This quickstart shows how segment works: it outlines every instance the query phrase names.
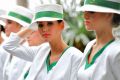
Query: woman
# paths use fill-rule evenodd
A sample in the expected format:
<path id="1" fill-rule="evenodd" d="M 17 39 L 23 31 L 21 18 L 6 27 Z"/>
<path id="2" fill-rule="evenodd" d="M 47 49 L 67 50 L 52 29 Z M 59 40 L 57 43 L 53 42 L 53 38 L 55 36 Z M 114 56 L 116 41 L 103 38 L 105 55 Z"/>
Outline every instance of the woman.
<path id="1" fill-rule="evenodd" d="M 4 19 L 5 19 L 6 22 L 5 27 L 5 31 L 7 38 L 12 32 L 15 33 L 19 31 L 24 27 L 28 27 L 30 24 L 32 20 L 33 16 L 32 12 L 28 9 L 21 6 L 15 6 L 15 8 L 14 8 L 8 12 L 8 13 L 1 16 L 0 17 Z M 0 52 L 2 55 L 0 57 L 2 58 L 5 54 L 6 56 L 7 57 L 3 59 L 6 59 L 4 60 L 5 64 L 4 62 L 3 75 L 2 73 L 3 77 L 3 80 L 17 80 L 18 78 L 21 74 L 23 69 L 27 62 L 14 56 L 9 54 L 6 52 Z"/>
<path id="2" fill-rule="evenodd" d="M 18 40 L 19 42 L 20 38 L 24 38 L 26 35 L 31 33 L 32 31 L 29 29 L 24 30 L 17 33 L 17 36 L 16 34 L 12 34 L 9 39 L 4 45 L 4 47 L 7 51 L 12 52 L 17 52 L 17 54 L 12 54 L 29 60 L 33 58 L 35 53 L 37 53 L 37 54 L 30 69 L 29 73 L 25 80 L 76 80 L 76 74 L 79 62 L 81 61 L 82 53 L 77 49 L 73 47 L 69 47 L 63 40 L 62 36 L 62 31 L 64 28 L 63 14 L 63 10 L 61 5 L 53 4 L 47 4 L 45 5 L 41 5 L 37 7 L 36 6 L 35 18 L 33 21 L 33 22 L 30 27 L 31 28 L 33 29 L 33 27 L 38 26 L 38 28 L 39 32 L 46 42 L 47 43 L 42 44 L 40 49 L 36 50 L 22 48 L 24 49 L 20 50 Z M 22 55 L 21 53 L 22 51 Z M 15 43 L 17 44 L 14 44 Z"/>
<path id="3" fill-rule="evenodd" d="M 32 32 L 30 36 L 27 37 L 27 41 L 29 46 L 38 46 L 43 43 L 45 42 L 41 35 L 40 35 L 38 30 L 33 32 Z"/>
<path id="4" fill-rule="evenodd" d="M 41 35 L 40 36 L 38 29 L 37 31 L 33 31 L 30 35 L 30 36 L 27 37 L 28 47 L 31 47 L 36 49 L 37 47 L 38 49 L 40 45 L 45 42 Z M 27 76 L 29 72 L 30 67 L 32 63 L 33 62 L 27 62 L 25 66 L 25 68 L 24 68 L 22 73 L 18 79 L 19 80 L 24 80 Z"/>
<path id="5" fill-rule="evenodd" d="M 1 18 L 0 20 L 0 79 L 3 80 L 3 68 L 6 56 L 5 55 L 1 57 L 2 53 L 3 52 L 4 52 L 3 48 L 1 46 L 2 42 L 3 44 L 4 38 L 4 32 L 5 28 L 4 30 L 5 23 Z M 0 15 L 3 15 L 5 12 L 5 10 L 1 9 L 0 10 Z"/>
<path id="6" fill-rule="evenodd" d="M 114 27 L 118 27 L 120 24 L 120 0 L 85 0 L 83 7 L 80 8 L 80 11 L 83 11 L 85 24 L 88 31 L 94 31 L 96 34 L 96 39 L 92 41 L 87 45 L 85 50 L 84 53 L 85 54 L 79 68 L 78 75 L 78 80 L 119 80 L 120 78 L 119 73 L 120 75 L 120 41 L 115 39 L 112 34 L 112 28 Z"/>

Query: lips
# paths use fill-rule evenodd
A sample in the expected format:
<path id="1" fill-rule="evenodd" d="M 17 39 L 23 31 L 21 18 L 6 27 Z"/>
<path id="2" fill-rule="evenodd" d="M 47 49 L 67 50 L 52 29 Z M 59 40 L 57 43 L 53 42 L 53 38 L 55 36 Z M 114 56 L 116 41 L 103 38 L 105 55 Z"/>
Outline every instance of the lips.
<path id="1" fill-rule="evenodd" d="M 90 24 L 90 21 L 86 20 L 85 23 L 86 24 Z"/>
<path id="2" fill-rule="evenodd" d="M 45 37 L 47 37 L 51 35 L 47 33 L 46 33 L 42 35 Z"/>

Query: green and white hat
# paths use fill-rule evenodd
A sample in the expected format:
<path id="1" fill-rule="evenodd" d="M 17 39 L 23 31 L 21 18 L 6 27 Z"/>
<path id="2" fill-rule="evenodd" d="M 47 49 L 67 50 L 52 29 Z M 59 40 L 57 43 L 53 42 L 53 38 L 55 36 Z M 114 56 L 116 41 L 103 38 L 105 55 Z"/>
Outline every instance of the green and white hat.
<path id="1" fill-rule="evenodd" d="M 46 4 L 38 6 L 35 8 L 35 13 L 34 22 L 39 21 L 52 21 L 59 20 L 63 20 L 63 9 L 61 5 L 55 4 Z"/>
<path id="2" fill-rule="evenodd" d="M 40 5 L 35 8 L 35 15 L 32 23 L 30 26 L 31 28 L 32 26 L 37 29 L 38 26 L 36 22 L 41 21 L 50 21 L 63 20 L 63 7 L 61 5 L 57 4 L 42 4 L 44 5 Z"/>
<path id="3" fill-rule="evenodd" d="M 20 24 L 25 27 L 30 25 L 32 21 L 33 17 L 33 15 L 32 11 L 31 11 L 28 9 L 24 7 L 20 6 L 15 6 L 13 9 L 8 11 L 6 15 L 4 15 L 0 16 L 1 18 L 6 19 L 12 20 Z"/>
<path id="4" fill-rule="evenodd" d="M 100 12 L 111 13 L 115 13 L 120 14 L 120 0 L 85 0 L 84 3 L 85 4 L 76 11 L 89 11 Z"/>

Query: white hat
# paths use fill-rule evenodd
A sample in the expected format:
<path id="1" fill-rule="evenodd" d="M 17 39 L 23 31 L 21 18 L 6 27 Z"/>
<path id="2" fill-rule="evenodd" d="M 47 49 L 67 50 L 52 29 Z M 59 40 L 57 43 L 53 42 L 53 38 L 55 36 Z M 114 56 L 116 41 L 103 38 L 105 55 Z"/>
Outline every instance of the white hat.
<path id="1" fill-rule="evenodd" d="M 46 4 L 38 6 L 35 8 L 35 15 L 34 22 L 39 21 L 50 21 L 59 20 L 63 20 L 63 9 L 61 5 L 55 4 Z"/>
<path id="2" fill-rule="evenodd" d="M 63 7 L 61 5 L 55 4 L 42 4 L 44 5 L 37 6 L 35 9 L 35 14 L 34 19 L 31 25 L 32 26 L 38 26 L 36 22 L 39 21 L 50 21 L 63 20 Z"/>
<path id="3" fill-rule="evenodd" d="M 5 26 L 5 22 L 1 20 L 0 21 L 0 25 Z"/>
<path id="4" fill-rule="evenodd" d="M 25 27 L 25 26 L 29 26 L 31 23 L 33 18 L 33 14 L 32 11 L 31 11 L 28 9 L 24 7 L 20 6 L 16 6 L 16 7 L 9 11 L 7 11 L 9 12 L 5 15 L 0 16 L 1 18 L 6 19 L 12 20 L 20 24 Z"/>
<path id="5" fill-rule="evenodd" d="M 77 10 L 78 11 L 89 11 L 100 12 L 111 13 L 115 13 L 120 14 L 120 0 L 85 0 L 84 5 Z"/>
<path id="6" fill-rule="evenodd" d="M 7 14 L 5 13 L 7 12 L 3 9 L 0 9 L 0 16 L 3 15 Z M 1 25 L 5 26 L 5 22 L 4 19 L 0 18 L 0 25 Z"/>

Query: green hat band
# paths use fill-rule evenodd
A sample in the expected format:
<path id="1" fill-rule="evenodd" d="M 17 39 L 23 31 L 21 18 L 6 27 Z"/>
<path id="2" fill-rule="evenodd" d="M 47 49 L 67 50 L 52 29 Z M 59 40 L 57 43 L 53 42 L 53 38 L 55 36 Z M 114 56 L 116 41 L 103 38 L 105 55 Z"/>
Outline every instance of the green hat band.
<path id="1" fill-rule="evenodd" d="M 86 0 L 84 4 L 89 4 L 93 5 L 91 4 L 96 5 L 106 7 L 118 10 L 120 10 L 120 3 L 110 1 L 104 0 Z"/>
<path id="2" fill-rule="evenodd" d="M 14 12 L 9 12 L 8 15 L 19 19 L 25 22 L 30 24 L 32 20 L 31 19 L 27 17 Z"/>
<path id="3" fill-rule="evenodd" d="M 55 18 L 63 19 L 63 14 L 57 12 L 49 11 L 42 11 L 44 12 L 40 12 L 36 13 L 35 18 L 36 19 L 44 17 L 48 17 Z"/>

